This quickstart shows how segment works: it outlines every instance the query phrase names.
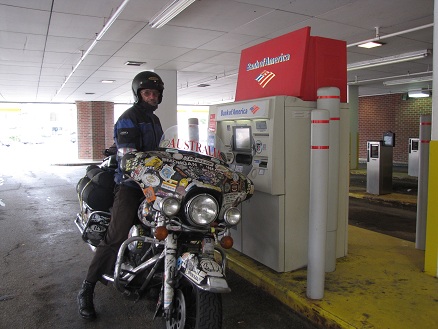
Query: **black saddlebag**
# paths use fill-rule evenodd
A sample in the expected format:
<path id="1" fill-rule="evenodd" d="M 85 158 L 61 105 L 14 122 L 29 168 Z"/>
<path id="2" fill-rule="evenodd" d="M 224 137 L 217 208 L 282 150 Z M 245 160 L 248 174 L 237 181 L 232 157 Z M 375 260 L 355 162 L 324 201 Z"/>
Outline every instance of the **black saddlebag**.
<path id="1" fill-rule="evenodd" d="M 80 179 L 76 187 L 76 192 L 77 190 L 79 200 L 84 202 L 94 210 L 104 211 L 108 212 L 112 205 L 114 200 L 114 185 L 115 187 L 114 176 L 115 173 L 113 169 L 103 169 L 94 164 L 87 167 L 86 174 L 83 178 Z"/>

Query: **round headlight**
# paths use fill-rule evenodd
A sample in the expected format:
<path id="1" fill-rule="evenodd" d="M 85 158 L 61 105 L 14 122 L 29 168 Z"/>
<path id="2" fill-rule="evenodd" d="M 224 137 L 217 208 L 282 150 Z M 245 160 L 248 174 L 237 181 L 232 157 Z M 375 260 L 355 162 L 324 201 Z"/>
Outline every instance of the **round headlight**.
<path id="1" fill-rule="evenodd" d="M 206 194 L 200 194 L 191 199 L 187 204 L 185 209 L 187 217 L 194 225 L 199 225 L 204 226 L 209 224 L 216 219 L 218 214 L 219 206 L 215 198 L 210 195 Z"/>
<path id="2" fill-rule="evenodd" d="M 177 214 L 180 208 L 180 204 L 179 200 L 173 197 L 165 197 L 160 201 L 159 205 L 162 212 L 167 216 L 173 216 Z"/>
<path id="3" fill-rule="evenodd" d="M 235 225 L 239 223 L 241 219 L 241 213 L 239 209 L 235 207 L 230 207 L 232 208 L 227 209 L 224 214 L 224 219 L 228 225 Z"/>

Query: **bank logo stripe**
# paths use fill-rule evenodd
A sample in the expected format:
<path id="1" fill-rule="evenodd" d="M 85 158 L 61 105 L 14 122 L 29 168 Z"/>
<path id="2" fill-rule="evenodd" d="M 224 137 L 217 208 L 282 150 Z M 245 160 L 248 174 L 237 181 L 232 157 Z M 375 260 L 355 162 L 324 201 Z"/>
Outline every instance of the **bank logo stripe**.
<path id="1" fill-rule="evenodd" d="M 254 114 L 261 108 L 256 105 L 253 105 L 250 109 L 250 111 Z"/>
<path id="2" fill-rule="evenodd" d="M 266 88 L 264 87 L 275 77 L 275 73 L 265 70 L 264 70 L 261 74 L 257 76 L 256 80 L 262 88 Z"/>

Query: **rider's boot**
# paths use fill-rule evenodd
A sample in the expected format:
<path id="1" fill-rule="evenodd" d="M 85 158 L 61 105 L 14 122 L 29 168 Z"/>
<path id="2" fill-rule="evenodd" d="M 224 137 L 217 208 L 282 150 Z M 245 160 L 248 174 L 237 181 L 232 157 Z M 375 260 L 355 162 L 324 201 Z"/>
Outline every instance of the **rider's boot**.
<path id="1" fill-rule="evenodd" d="M 89 281 L 84 281 L 82 285 L 82 289 L 79 292 L 79 293 L 77 297 L 80 315 L 85 319 L 94 319 L 96 316 L 96 314 L 93 301 L 95 283 L 87 282 Z"/>

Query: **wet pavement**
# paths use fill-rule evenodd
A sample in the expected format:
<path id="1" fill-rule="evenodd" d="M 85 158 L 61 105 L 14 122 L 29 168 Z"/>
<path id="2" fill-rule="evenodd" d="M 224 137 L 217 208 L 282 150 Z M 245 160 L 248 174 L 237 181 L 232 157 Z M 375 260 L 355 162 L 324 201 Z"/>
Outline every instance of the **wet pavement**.
<path id="1" fill-rule="evenodd" d="M 390 194 L 382 195 L 375 195 L 366 193 L 366 166 L 361 165 L 359 169 L 351 171 L 350 176 L 349 224 L 409 241 L 415 242 L 416 218 L 416 206 L 418 186 L 418 178 L 407 175 L 407 167 L 401 166 L 397 166 L 393 168 L 392 190 Z"/>
<path id="2" fill-rule="evenodd" d="M 85 172 L 85 166 L 50 166 L 45 162 L 32 157 L 13 162 L 3 163 L 0 168 L 0 252 L 2 263 L 0 267 L 0 328 L 28 328 L 165 328 L 162 319 L 152 320 L 156 301 L 145 298 L 138 302 L 126 299 L 112 286 L 97 285 L 95 301 L 98 317 L 95 321 L 89 322 L 80 318 L 77 308 L 76 297 L 92 256 L 91 250 L 82 240 L 74 222 L 79 206 L 75 190 L 76 183 Z M 223 296 L 223 328 L 267 328 L 292 328 L 311 329 L 316 327 L 268 293 L 229 270 L 228 277 L 232 292 Z"/>
<path id="3" fill-rule="evenodd" d="M 366 194 L 366 171 L 362 168 L 351 172 L 348 256 L 338 260 L 336 271 L 326 274 L 325 295 L 322 300 L 313 301 L 306 298 L 306 269 L 301 269 L 293 272 L 279 274 L 236 252 L 230 252 L 229 283 L 234 292 L 224 296 L 224 328 L 339 328 L 438 328 L 437 302 L 438 281 L 422 272 L 424 252 L 414 247 L 417 178 L 407 177 L 406 168 L 396 168 L 393 179 L 393 193 L 383 196 Z M 84 171 L 85 166 L 46 166 L 51 162 L 35 152 L 24 160 L 8 157 L 11 161 L 0 165 L 0 249 L 2 260 L 0 271 L 0 328 L 123 328 L 164 328 L 161 320 L 151 321 L 155 302 L 146 299 L 137 303 L 123 298 L 113 287 L 98 285 L 96 289 L 96 307 L 100 317 L 89 324 L 78 317 L 76 302 L 76 295 L 91 258 L 91 251 L 81 239 L 73 220 L 78 208 L 75 186 Z M 59 162 L 68 163 L 68 159 Z"/>

